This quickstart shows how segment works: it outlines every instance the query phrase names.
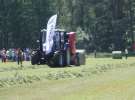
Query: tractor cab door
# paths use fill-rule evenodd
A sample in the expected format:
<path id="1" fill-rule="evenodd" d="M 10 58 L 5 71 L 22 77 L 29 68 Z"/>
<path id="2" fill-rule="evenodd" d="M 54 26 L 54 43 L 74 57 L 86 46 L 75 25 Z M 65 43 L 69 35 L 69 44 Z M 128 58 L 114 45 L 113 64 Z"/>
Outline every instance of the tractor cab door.
<path id="1" fill-rule="evenodd" d="M 56 31 L 54 37 L 54 41 L 53 50 L 56 51 L 60 50 L 60 32 L 58 31 Z"/>
<path id="2" fill-rule="evenodd" d="M 59 51 L 64 49 L 65 40 L 65 36 L 66 32 L 61 30 L 56 30 L 55 33 L 53 40 L 54 40 L 53 50 L 55 51 Z"/>

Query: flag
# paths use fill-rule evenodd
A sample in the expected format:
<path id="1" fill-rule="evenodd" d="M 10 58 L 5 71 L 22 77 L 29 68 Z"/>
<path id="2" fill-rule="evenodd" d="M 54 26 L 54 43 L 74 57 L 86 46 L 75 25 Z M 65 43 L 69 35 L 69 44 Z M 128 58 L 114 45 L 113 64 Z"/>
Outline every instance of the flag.
<path id="1" fill-rule="evenodd" d="M 57 19 L 57 15 L 53 15 L 49 20 L 47 24 L 47 28 L 46 37 L 45 50 L 46 48 L 45 52 L 46 50 L 46 54 L 48 54 L 52 51 L 53 43 L 54 42 L 53 39 L 55 32 L 56 23 Z"/>

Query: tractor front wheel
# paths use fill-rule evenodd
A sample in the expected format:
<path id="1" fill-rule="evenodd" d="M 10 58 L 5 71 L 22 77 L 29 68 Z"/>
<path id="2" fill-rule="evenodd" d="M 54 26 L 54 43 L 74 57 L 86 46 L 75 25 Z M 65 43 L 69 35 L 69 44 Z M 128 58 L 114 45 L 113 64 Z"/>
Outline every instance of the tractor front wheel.
<path id="1" fill-rule="evenodd" d="M 32 55 L 31 58 L 31 64 L 33 65 L 38 64 L 40 59 L 38 53 L 36 53 Z"/>

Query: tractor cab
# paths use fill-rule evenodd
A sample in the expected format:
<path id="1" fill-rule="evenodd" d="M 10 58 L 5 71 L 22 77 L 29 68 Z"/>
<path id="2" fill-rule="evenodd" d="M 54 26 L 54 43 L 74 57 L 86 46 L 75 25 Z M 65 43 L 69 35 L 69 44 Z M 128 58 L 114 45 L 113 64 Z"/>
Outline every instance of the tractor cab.
<path id="1" fill-rule="evenodd" d="M 63 29 L 55 29 L 55 32 L 53 38 L 53 46 L 51 52 L 52 53 L 56 51 L 58 51 L 64 48 L 64 44 L 69 41 L 68 40 L 68 39 L 66 31 Z M 41 52 L 42 50 L 45 54 L 46 50 L 46 44 L 47 46 L 46 41 L 46 29 L 42 29 L 44 30 L 41 30 L 40 46 Z"/>

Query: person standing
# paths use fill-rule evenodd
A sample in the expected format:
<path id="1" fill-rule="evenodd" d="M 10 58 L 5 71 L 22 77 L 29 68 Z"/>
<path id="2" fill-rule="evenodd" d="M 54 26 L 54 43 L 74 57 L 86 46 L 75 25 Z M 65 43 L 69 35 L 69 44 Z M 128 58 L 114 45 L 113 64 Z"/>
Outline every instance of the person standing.
<path id="1" fill-rule="evenodd" d="M 97 52 L 95 48 L 94 52 L 94 56 L 96 59 L 97 55 Z"/>
<path id="2" fill-rule="evenodd" d="M 2 53 L 2 62 L 6 63 L 6 52 L 5 48 L 3 48 Z"/>
<path id="3" fill-rule="evenodd" d="M 127 60 L 128 56 L 128 49 L 126 47 L 125 52 L 125 57 Z"/>
<path id="4" fill-rule="evenodd" d="M 22 68 L 22 65 L 23 55 L 23 51 L 19 48 L 17 51 L 17 58 L 18 66 L 20 63 Z"/>

